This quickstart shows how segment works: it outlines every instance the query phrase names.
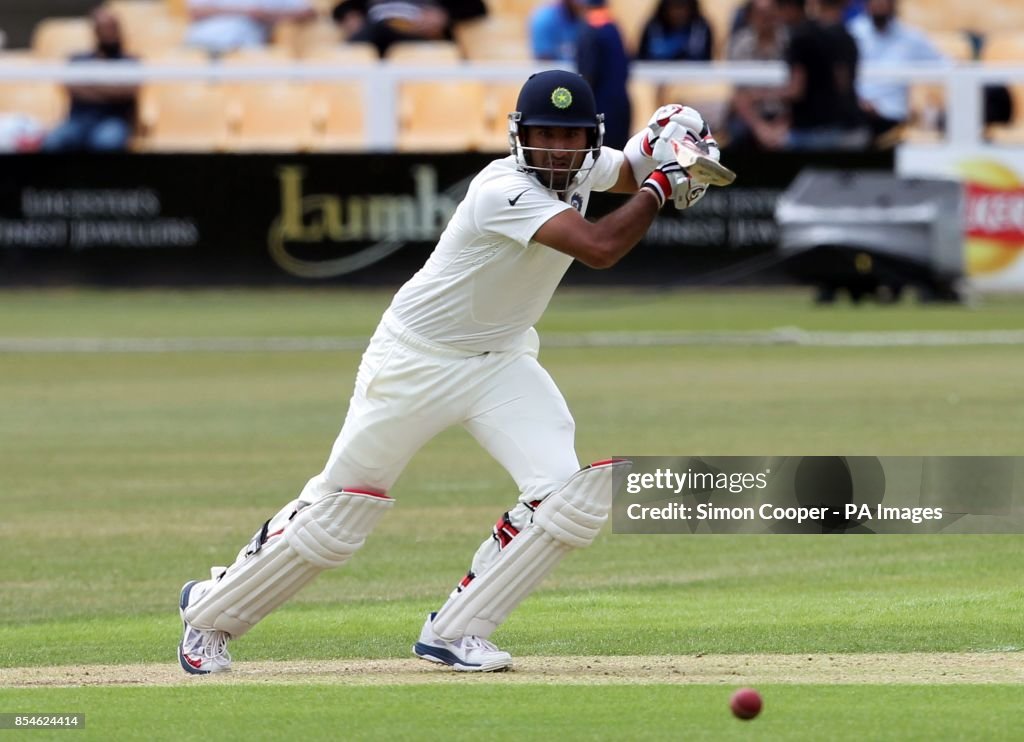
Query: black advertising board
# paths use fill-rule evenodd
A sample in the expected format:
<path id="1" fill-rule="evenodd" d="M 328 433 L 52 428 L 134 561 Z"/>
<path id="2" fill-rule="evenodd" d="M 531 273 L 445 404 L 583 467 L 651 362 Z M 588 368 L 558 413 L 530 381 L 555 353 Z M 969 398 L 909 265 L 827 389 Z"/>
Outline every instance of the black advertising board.
<path id="1" fill-rule="evenodd" d="M 0 285 L 80 284 L 134 286 L 173 285 L 392 284 L 404 280 L 422 264 L 472 178 L 492 156 L 476 154 L 316 155 L 269 154 L 51 155 L 32 154 L 0 156 Z M 575 265 L 566 279 L 571 282 L 670 285 L 718 281 L 738 267 L 729 280 L 773 281 L 768 265 L 778 238 L 772 213 L 778 196 L 805 165 L 891 169 L 891 155 L 840 155 L 816 158 L 780 153 L 728 161 L 741 175 L 733 188 L 713 190 L 695 209 L 681 213 L 667 207 L 638 248 L 611 271 L 594 271 Z M 621 202 L 622 196 L 594 194 L 588 216 L 595 219 Z"/>

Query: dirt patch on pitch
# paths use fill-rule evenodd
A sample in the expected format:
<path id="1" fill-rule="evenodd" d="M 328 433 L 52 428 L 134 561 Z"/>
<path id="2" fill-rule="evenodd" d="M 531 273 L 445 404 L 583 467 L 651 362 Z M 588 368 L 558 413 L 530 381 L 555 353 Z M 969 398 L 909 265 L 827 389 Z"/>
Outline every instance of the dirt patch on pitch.
<path id="1" fill-rule="evenodd" d="M 501 684 L 715 684 L 746 685 L 780 683 L 833 684 L 975 684 L 1024 682 L 1024 654 L 1017 652 L 976 653 L 843 654 L 827 655 L 736 655 L 576 657 L 518 657 L 513 671 L 500 673 L 458 673 L 415 659 L 306 661 L 236 661 L 233 671 L 220 675 L 186 676 L 175 663 L 126 665 L 0 668 L 0 687 L 111 686 L 173 686 L 194 683 L 253 684 L 391 685 L 478 682 Z"/>

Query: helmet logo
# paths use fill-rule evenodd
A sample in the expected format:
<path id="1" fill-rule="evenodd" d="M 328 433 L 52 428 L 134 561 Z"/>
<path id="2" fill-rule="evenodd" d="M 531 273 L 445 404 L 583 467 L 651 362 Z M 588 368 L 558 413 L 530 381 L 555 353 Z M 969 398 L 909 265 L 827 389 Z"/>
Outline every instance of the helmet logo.
<path id="1" fill-rule="evenodd" d="M 573 99 L 571 92 L 566 87 L 558 87 L 552 92 L 551 97 L 552 104 L 559 109 L 565 109 L 572 105 Z"/>

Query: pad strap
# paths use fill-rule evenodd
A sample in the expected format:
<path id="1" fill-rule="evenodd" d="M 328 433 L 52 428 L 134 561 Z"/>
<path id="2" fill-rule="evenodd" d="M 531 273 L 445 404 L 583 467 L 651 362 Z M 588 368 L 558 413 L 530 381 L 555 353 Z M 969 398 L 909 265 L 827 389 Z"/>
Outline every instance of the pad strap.
<path id="1" fill-rule="evenodd" d="M 362 546 L 379 519 L 394 503 L 394 499 L 381 495 L 343 491 L 326 495 L 309 505 L 302 504 L 280 531 L 268 533 L 255 551 L 250 546 L 195 604 L 189 606 L 184 613 L 186 620 L 198 629 L 225 631 L 236 639 L 290 598 L 323 570 L 342 565 Z"/>

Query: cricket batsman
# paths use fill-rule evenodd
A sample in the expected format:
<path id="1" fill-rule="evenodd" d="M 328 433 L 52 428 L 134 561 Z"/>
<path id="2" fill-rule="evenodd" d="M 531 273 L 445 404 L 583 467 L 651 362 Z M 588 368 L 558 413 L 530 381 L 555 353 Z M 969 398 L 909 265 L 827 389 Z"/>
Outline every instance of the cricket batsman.
<path id="1" fill-rule="evenodd" d="M 718 160 L 718 148 L 698 111 L 679 105 L 663 106 L 621 152 L 602 146 L 603 121 L 586 80 L 574 73 L 557 70 L 535 74 L 524 83 L 509 122 L 510 155 L 492 162 L 476 176 L 425 265 L 397 293 L 382 318 L 360 363 L 347 415 L 323 471 L 311 479 L 297 497 L 261 526 L 230 567 L 214 567 L 208 580 L 186 582 L 179 595 L 183 634 L 177 653 L 182 669 L 196 675 L 229 670 L 228 641 L 239 638 L 323 571 L 347 563 L 394 502 L 388 493 L 410 459 L 425 443 L 450 426 L 461 425 L 511 474 L 519 490 L 518 502 L 502 515 L 472 559 L 471 568 L 439 609 L 428 616 L 412 651 L 417 657 L 464 671 L 495 671 L 510 668 L 512 656 L 490 642 L 490 635 L 568 553 L 593 542 L 611 510 L 612 472 L 630 463 L 606 460 L 581 469 L 574 448 L 574 421 L 559 389 L 538 361 L 539 339 L 534 327 L 574 258 L 593 268 L 609 268 L 633 249 L 668 200 L 681 210 L 696 204 L 709 187 L 678 164 L 674 150 L 682 140 Z M 592 190 L 634 194 L 624 205 L 593 223 L 584 218 Z"/>

